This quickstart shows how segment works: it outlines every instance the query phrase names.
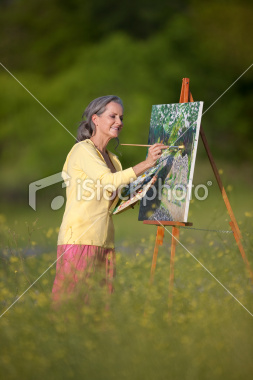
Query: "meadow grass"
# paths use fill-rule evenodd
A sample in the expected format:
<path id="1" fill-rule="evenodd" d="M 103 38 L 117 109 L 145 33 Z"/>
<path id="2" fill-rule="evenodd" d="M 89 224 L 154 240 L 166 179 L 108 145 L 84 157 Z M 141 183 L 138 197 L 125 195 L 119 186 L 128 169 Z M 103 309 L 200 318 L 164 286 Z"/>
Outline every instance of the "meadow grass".
<path id="1" fill-rule="evenodd" d="M 150 271 L 155 235 L 149 228 L 145 236 L 139 235 L 139 241 L 127 239 L 122 241 L 117 250 L 117 274 L 114 282 L 115 292 L 109 297 L 105 289 L 94 283 L 90 296 L 90 304 L 86 305 L 77 296 L 56 310 L 51 305 L 51 291 L 55 273 L 55 265 L 1 318 L 1 370 L 5 379 L 69 379 L 73 378 L 96 379 L 235 379 L 248 379 L 252 378 L 253 330 L 253 320 L 251 315 L 230 295 L 181 247 L 177 247 L 175 266 L 175 280 L 171 313 L 168 308 L 169 253 L 170 237 L 165 235 L 164 245 L 160 248 L 153 286 L 149 284 Z M 192 231 L 181 230 L 181 240 L 186 247 L 252 313 L 253 287 L 232 235 L 218 238 L 207 232 L 201 238 L 195 239 Z M 2 247 L 1 260 L 1 313 L 44 272 L 55 259 L 55 249 L 45 253 L 25 255 L 25 249 L 19 241 L 23 236 L 14 233 L 13 241 Z M 252 248 L 252 237 L 248 237 L 248 246 Z M 56 234 L 53 228 L 52 237 Z"/>
<path id="2" fill-rule="evenodd" d="M 138 207 L 114 217 L 116 233 L 116 276 L 114 282 L 115 292 L 109 296 L 106 289 L 93 280 L 89 306 L 77 295 L 56 310 L 51 303 L 51 292 L 55 274 L 55 264 L 0 319 L 1 333 L 1 343 L 0 370 L 4 379 L 70 379 L 74 378 L 95 379 L 165 379 L 182 380 L 251 379 L 253 367 L 252 357 L 253 351 L 252 335 L 253 331 L 253 286 L 232 234 L 180 229 L 180 241 L 190 253 L 181 246 L 177 246 L 175 262 L 175 277 L 172 307 L 169 314 L 168 297 L 171 235 L 165 231 L 164 244 L 159 249 L 156 271 L 152 287 L 149 282 L 156 227 L 144 225 L 138 221 Z M 0 215 L 1 235 L 0 300 L 1 314 L 55 261 L 57 235 L 63 211 L 53 211 L 41 205 L 36 213 L 25 205 L 4 204 Z M 213 188 L 207 200 L 202 202 L 192 201 L 190 208 L 189 220 L 194 222 L 194 227 L 229 230 L 227 213 L 217 188 Z M 253 210 L 249 187 L 237 188 L 234 181 L 228 193 L 242 232 L 244 246 L 249 260 L 253 268 L 252 249 L 253 245 L 252 226 Z M 238 300 L 237 302 L 194 258 L 202 263 Z"/>

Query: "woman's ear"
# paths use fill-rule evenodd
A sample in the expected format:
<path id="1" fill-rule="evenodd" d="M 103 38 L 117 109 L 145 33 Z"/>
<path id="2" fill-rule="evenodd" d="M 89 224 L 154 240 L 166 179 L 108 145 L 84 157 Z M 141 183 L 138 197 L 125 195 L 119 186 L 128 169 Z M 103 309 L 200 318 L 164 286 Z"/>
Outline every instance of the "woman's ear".
<path id="1" fill-rule="evenodd" d="M 91 120 L 92 118 L 92 122 L 96 125 L 97 119 L 97 115 L 95 114 L 93 114 Z"/>

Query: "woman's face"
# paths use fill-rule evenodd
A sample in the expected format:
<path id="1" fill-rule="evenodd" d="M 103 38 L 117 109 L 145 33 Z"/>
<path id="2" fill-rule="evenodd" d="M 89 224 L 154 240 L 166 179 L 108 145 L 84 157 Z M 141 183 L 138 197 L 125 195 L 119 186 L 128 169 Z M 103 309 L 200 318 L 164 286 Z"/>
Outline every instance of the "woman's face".
<path id="1" fill-rule="evenodd" d="M 112 138 L 118 137 L 119 133 L 121 130 L 123 126 L 123 110 L 121 105 L 117 103 L 113 102 L 109 102 L 111 103 L 108 103 L 104 112 L 99 116 L 95 114 L 92 117 L 92 119 L 95 125 L 96 125 L 96 129 L 98 133 L 103 135 L 103 136 L 111 139 Z"/>

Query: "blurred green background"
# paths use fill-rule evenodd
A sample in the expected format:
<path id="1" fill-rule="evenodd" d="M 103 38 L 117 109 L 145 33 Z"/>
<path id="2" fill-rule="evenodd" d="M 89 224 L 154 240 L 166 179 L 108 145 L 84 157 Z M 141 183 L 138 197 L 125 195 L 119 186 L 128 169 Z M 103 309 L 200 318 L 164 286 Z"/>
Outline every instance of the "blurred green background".
<path id="1" fill-rule="evenodd" d="M 129 1 L 33 0 L 0 0 L 0 41 L 1 63 L 72 133 L 70 134 L 0 65 L 0 155 L 1 175 L 0 198 L 0 238 L 1 244 L 0 289 L 1 313 L 56 259 L 56 242 L 64 208 L 53 211 L 50 205 L 55 196 L 65 192 L 60 183 L 37 192 L 37 211 L 28 206 L 28 188 L 30 183 L 61 171 L 67 154 L 75 142 L 74 137 L 83 112 L 91 100 L 102 95 L 117 94 L 124 102 L 124 127 L 119 138 L 122 143 L 147 143 L 152 104 L 175 103 L 179 101 L 182 78 L 189 77 L 191 91 L 195 100 L 204 101 L 204 112 L 252 64 L 253 6 L 249 0 L 214 1 L 186 0 Z M 101 296 L 94 296 L 91 309 L 78 305 L 65 311 L 53 322 L 50 301 L 50 294 L 55 273 L 55 265 L 3 317 L 1 368 L 7 379 L 74 378 L 107 379 L 190 379 L 251 379 L 253 345 L 249 338 L 252 327 L 252 317 L 181 248 L 177 247 L 173 319 L 168 326 L 167 314 L 170 236 L 166 233 L 164 245 L 160 250 L 155 284 L 150 293 L 148 282 L 156 229 L 138 222 L 138 206 L 115 217 L 117 264 L 116 292 L 109 311 L 105 311 Z M 203 115 L 202 124 L 243 235 L 243 242 L 249 261 L 253 264 L 252 252 L 253 182 L 252 172 L 253 152 L 252 104 L 253 100 L 253 66 Z M 232 234 L 181 230 L 180 240 L 252 312 L 252 287 Z M 207 200 L 200 202 L 193 197 L 188 218 L 196 227 L 228 230 L 228 215 L 200 140 L 198 150 L 193 184 L 212 182 Z M 114 151 L 115 142 L 110 142 L 110 150 L 118 154 L 124 169 L 145 159 L 145 148 L 120 147 Z M 147 320 L 143 314 L 145 307 Z"/>
<path id="2" fill-rule="evenodd" d="M 133 5 L 126 1 L 120 2 L 114 0 L 102 1 L 60 0 L 14 1 L 0 0 L 1 62 L 40 101 L 75 137 L 78 124 L 86 105 L 96 97 L 108 94 L 116 94 L 122 98 L 125 106 L 125 125 L 120 137 L 121 142 L 146 143 L 148 136 L 151 104 L 178 103 L 182 77 L 189 77 L 194 99 L 204 101 L 204 111 L 253 63 L 253 54 L 251 46 L 253 9 L 251 1 L 213 1 L 208 3 L 196 0 L 166 1 L 135 1 Z M 60 171 L 67 153 L 75 140 L 1 67 L 0 74 L 1 89 L 0 98 L 1 195 L 15 202 L 18 198 L 27 199 L 28 183 Z M 203 125 L 216 160 L 227 161 L 236 167 L 251 164 L 253 160 L 252 142 L 253 138 L 252 117 L 253 85 L 253 66 L 203 117 Z M 146 150 L 121 147 L 123 167 L 133 165 L 145 157 Z M 198 160 L 204 157 L 199 151 Z"/>

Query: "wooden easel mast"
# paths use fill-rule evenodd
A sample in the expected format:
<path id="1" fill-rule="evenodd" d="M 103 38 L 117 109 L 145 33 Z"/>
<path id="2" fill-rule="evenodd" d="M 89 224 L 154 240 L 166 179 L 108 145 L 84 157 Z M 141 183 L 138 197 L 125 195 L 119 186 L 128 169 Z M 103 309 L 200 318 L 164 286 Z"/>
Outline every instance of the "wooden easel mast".
<path id="1" fill-rule="evenodd" d="M 252 281 L 253 283 L 253 273 L 246 255 L 242 243 L 242 236 L 234 214 L 227 195 L 220 176 L 214 160 L 207 141 L 202 125 L 201 124 L 200 131 L 200 135 L 206 151 L 208 157 L 213 171 L 218 185 L 220 190 L 226 207 L 231 220 L 230 220 L 229 224 L 234 236 L 240 252 L 243 259 L 249 272 Z M 183 78 L 182 88 L 188 86 L 189 100 L 191 102 L 193 102 L 193 97 L 189 90 L 189 78 Z M 183 83 L 186 82 L 186 84 Z"/>
<path id="2" fill-rule="evenodd" d="M 169 290 L 169 308 L 171 307 L 172 301 L 174 278 L 174 264 L 176 245 L 179 240 L 180 226 L 192 226 L 192 223 L 175 222 L 146 220 L 142 223 L 157 225 L 157 229 L 155 245 L 151 269 L 150 282 L 152 284 L 154 276 L 159 246 L 163 244 L 164 232 L 164 226 L 172 226 L 172 235 L 171 250 L 170 267 Z M 212 155 L 205 135 L 202 126 L 200 128 L 200 134 L 212 168 L 224 201 L 226 207 L 231 220 L 229 224 L 231 228 L 240 252 L 248 270 L 253 283 L 253 273 L 243 247 L 241 240 L 242 240 L 242 236 L 225 190 L 223 184 Z M 182 103 L 194 101 L 189 89 L 189 78 L 183 78 L 182 83 L 180 98 L 179 102 Z"/>

